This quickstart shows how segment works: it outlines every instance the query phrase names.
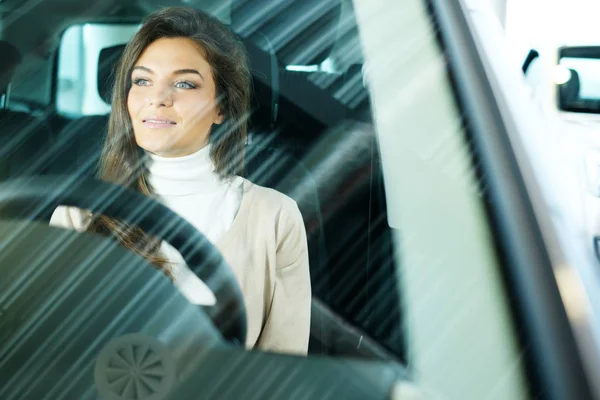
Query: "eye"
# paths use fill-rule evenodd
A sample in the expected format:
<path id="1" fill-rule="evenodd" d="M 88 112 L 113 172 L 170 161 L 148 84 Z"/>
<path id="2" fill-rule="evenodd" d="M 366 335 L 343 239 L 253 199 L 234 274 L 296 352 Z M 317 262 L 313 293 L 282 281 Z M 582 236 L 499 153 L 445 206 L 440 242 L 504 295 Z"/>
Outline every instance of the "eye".
<path id="1" fill-rule="evenodd" d="M 133 80 L 133 84 L 137 85 L 138 86 L 147 86 L 149 85 L 149 81 L 145 79 L 141 78 L 137 78 Z"/>
<path id="2" fill-rule="evenodd" d="M 190 82 L 184 81 L 180 81 L 175 84 L 175 87 L 181 89 L 194 89 L 198 87 L 194 84 Z"/>

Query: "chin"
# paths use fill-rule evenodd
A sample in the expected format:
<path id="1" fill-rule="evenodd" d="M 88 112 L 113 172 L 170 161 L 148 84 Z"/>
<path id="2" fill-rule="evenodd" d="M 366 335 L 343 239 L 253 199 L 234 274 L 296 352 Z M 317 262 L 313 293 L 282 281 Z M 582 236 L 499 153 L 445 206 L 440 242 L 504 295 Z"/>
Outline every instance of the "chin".
<path id="1" fill-rule="evenodd" d="M 170 146 L 163 140 L 141 140 L 136 137 L 136 142 L 138 146 L 144 150 L 149 152 L 160 156 L 171 153 L 176 153 L 176 149 L 174 149 Z"/>

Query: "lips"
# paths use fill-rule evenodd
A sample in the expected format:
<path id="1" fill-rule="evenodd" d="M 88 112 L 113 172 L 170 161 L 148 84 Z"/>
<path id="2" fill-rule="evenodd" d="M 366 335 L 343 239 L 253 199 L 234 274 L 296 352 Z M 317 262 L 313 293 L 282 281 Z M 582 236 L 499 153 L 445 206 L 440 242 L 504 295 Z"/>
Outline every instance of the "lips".
<path id="1" fill-rule="evenodd" d="M 168 124 L 176 125 L 175 124 L 177 123 L 173 121 L 165 118 L 157 117 L 148 117 L 143 119 L 143 122 L 146 123 Z"/>
<path id="2" fill-rule="evenodd" d="M 172 127 L 176 125 L 176 122 L 173 121 L 166 118 L 160 117 L 151 116 L 151 117 L 144 118 L 142 121 L 144 125 L 144 126 L 157 129 L 168 128 Z"/>

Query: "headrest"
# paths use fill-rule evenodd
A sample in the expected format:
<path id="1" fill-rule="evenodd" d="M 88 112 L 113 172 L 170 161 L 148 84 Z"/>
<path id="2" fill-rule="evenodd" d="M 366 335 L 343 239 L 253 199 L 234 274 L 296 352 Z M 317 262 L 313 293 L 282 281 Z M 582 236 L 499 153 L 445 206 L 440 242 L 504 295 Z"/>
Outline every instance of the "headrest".
<path id="1" fill-rule="evenodd" d="M 264 50 L 260 43 L 242 38 L 248 56 L 250 69 L 253 81 L 253 93 L 251 101 L 252 115 L 251 121 L 254 126 L 270 127 L 277 119 L 278 114 L 279 94 L 279 79 L 276 55 L 272 52 Z"/>
<path id="2" fill-rule="evenodd" d="M 100 96 L 106 103 L 110 104 L 117 65 L 124 50 L 125 44 L 113 46 L 102 49 L 99 55 L 98 65 L 97 84 L 98 92 Z"/>
<path id="3" fill-rule="evenodd" d="M 281 66 L 290 65 L 314 65 L 319 64 L 329 56 L 336 40 L 341 6 L 341 0 L 232 0 L 231 23 L 232 29 L 242 37 L 264 42 L 265 38 L 276 54 Z"/>
<path id="4" fill-rule="evenodd" d="M 0 59 L 0 72 L 13 68 L 19 64 L 22 60 L 20 51 L 13 45 L 7 41 L 3 40 L 0 40 L 0 53 L 2 56 Z"/>
<path id="5" fill-rule="evenodd" d="M 22 62 L 21 54 L 17 48 L 9 42 L 0 39 L 0 95 L 2 95 L 8 86 L 12 78 L 12 75 L 16 66 Z"/>

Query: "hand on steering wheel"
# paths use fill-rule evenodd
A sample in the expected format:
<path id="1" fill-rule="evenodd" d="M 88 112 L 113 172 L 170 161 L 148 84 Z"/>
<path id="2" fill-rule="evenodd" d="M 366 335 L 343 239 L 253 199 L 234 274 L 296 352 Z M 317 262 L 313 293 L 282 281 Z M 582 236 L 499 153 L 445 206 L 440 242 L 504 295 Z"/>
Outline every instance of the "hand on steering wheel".
<path id="1" fill-rule="evenodd" d="M 233 272 L 217 249 L 198 231 L 189 223 L 181 217 L 155 200 L 138 192 L 113 184 L 94 179 L 70 179 L 64 176 L 46 176 L 11 180 L 0 184 L 0 218 L 24 218 L 32 220 L 47 220 L 47 215 L 59 206 L 72 206 L 121 220 L 129 224 L 139 227 L 147 233 L 167 242 L 179 251 L 189 268 L 206 284 L 216 297 L 216 305 L 202 308 L 226 340 L 243 346 L 246 339 L 247 323 L 243 296 Z"/>

